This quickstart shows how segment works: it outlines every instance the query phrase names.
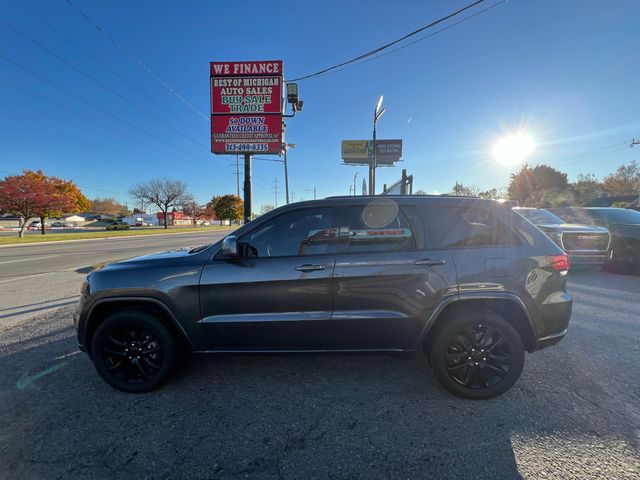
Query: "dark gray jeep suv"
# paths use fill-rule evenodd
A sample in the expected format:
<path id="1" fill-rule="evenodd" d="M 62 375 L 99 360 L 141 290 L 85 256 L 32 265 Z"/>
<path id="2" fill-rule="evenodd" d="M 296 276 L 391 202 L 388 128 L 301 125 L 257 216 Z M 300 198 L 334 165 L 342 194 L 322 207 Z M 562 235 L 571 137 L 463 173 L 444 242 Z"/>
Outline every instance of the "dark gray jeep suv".
<path id="1" fill-rule="evenodd" d="M 169 375 L 179 352 L 424 352 L 438 381 L 452 393 L 469 398 L 488 398 L 503 393 L 515 383 L 522 371 L 525 350 L 531 352 L 558 342 L 565 335 L 573 303 L 565 288 L 569 257 L 543 233 L 506 206 L 494 201 L 454 197 L 407 196 L 365 197 L 333 198 L 287 205 L 262 216 L 216 244 L 149 255 L 112 263 L 89 273 L 74 319 L 80 348 L 90 356 L 99 374 L 113 387 L 130 392 L 146 392 L 160 385 Z"/>

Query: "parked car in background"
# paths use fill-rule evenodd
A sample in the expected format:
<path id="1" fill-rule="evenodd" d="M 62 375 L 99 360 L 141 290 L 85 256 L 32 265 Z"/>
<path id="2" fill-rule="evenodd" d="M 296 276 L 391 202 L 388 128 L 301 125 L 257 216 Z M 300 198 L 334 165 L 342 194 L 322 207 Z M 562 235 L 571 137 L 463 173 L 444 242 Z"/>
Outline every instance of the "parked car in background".
<path id="1" fill-rule="evenodd" d="M 621 196 L 604 197 L 600 197 L 592 200 L 584 206 L 589 207 L 621 207 L 628 208 L 640 211 L 640 195 L 619 195 Z"/>
<path id="2" fill-rule="evenodd" d="M 127 230 L 130 228 L 129 224 L 128 224 L 124 222 L 120 222 L 116 221 L 117 222 L 112 222 L 105 227 L 106 230 Z"/>
<path id="3" fill-rule="evenodd" d="M 27 228 L 30 230 L 41 229 L 42 225 L 40 221 L 31 221 Z"/>
<path id="4" fill-rule="evenodd" d="M 179 348 L 197 352 L 315 352 L 424 352 L 437 379 L 450 393 L 476 399 L 495 397 L 509 389 L 521 375 L 526 351 L 532 352 L 559 342 L 566 335 L 573 302 L 566 290 L 568 255 L 535 227 L 500 202 L 470 198 L 422 196 L 375 197 L 359 196 L 296 203 L 276 209 L 245 225 L 217 244 L 171 251 L 116 262 L 92 271 L 87 277 L 74 318 L 80 350 L 88 352 L 99 374 L 113 387 L 130 392 L 146 392 L 160 385 L 170 374 Z"/>
<path id="5" fill-rule="evenodd" d="M 550 210 L 568 220 L 595 225 L 608 228 L 611 235 L 611 241 L 612 257 L 609 266 L 611 270 L 620 273 L 640 273 L 640 212 L 630 209 L 619 208 L 577 207 L 550 208 Z"/>
<path id="6" fill-rule="evenodd" d="M 611 253 L 610 245 L 611 241 L 608 229 L 583 222 L 571 222 L 547 210 L 543 209 L 520 207 L 513 207 L 514 210 L 539 228 L 557 244 L 566 251 L 574 264 L 589 265 L 603 265 L 609 262 Z"/>
<path id="7" fill-rule="evenodd" d="M 67 222 L 57 221 L 55 223 L 54 221 L 51 225 L 52 228 L 71 228 L 74 226 L 73 225 Z"/>

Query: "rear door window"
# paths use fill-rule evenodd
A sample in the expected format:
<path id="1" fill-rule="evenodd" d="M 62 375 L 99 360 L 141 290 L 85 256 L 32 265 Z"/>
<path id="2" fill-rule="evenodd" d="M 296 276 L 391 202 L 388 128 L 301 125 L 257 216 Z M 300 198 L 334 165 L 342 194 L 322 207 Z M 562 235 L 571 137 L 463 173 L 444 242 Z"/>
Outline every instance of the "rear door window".
<path id="1" fill-rule="evenodd" d="M 416 250 L 424 247 L 424 226 L 415 206 L 405 206 L 399 207 L 395 201 L 388 199 L 380 199 L 365 205 L 348 207 L 348 226 L 340 227 L 340 238 L 343 252 L 350 253 L 391 252 Z"/>
<path id="2" fill-rule="evenodd" d="M 427 232 L 434 248 L 464 248 L 517 246 L 522 244 L 521 237 L 489 210 L 484 208 L 461 206 L 434 206 L 423 209 L 426 218 Z"/>

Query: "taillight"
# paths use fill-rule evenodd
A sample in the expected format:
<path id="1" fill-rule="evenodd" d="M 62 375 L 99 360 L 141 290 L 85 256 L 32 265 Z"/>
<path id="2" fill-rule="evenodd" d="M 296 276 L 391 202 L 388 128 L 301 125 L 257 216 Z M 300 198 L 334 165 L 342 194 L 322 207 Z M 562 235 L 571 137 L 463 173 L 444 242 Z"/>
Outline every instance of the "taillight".
<path id="1" fill-rule="evenodd" d="M 556 271 L 568 271 L 570 267 L 570 261 L 568 256 L 565 252 L 564 254 L 546 256 L 546 259 L 552 269 Z"/>

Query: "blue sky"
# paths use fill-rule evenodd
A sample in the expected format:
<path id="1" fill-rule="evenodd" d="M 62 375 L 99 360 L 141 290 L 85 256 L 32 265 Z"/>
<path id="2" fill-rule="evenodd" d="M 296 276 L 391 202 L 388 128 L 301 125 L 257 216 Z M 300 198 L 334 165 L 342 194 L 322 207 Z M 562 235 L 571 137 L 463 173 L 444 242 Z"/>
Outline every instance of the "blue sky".
<path id="1" fill-rule="evenodd" d="M 319 196 L 347 194 L 357 170 L 359 190 L 366 169 L 340 165 L 340 140 L 370 138 L 372 110 L 380 93 L 388 110 L 379 123 L 378 138 L 403 138 L 405 159 L 394 168 L 379 169 L 378 184 L 395 182 L 404 168 L 415 177 L 415 189 L 444 193 L 457 181 L 485 188 L 506 186 L 511 169 L 497 163 L 490 154 L 495 143 L 510 132 L 526 130 L 537 144 L 529 162 L 550 164 L 574 177 L 579 173 L 593 173 L 601 177 L 633 159 L 640 160 L 640 148 L 629 149 L 630 139 L 640 137 L 640 65 L 638 61 L 640 1 L 603 1 L 511 0 L 448 30 L 372 62 L 298 83 L 305 110 L 288 122 L 286 140 L 298 146 L 290 152 L 290 186 L 294 200 L 312 197 L 315 186 Z M 81 18 L 65 0 L 3 0 L 0 4 L 0 55 L 38 74 L 39 79 L 0 58 L 0 175 L 28 168 L 75 180 L 89 198 L 109 196 L 133 203 L 126 193 L 134 183 L 160 177 L 181 178 L 200 201 L 236 190 L 234 156 L 215 156 L 209 152 L 209 120 L 194 112 Z M 201 112 L 209 113 L 209 61 L 283 59 L 285 78 L 293 78 L 344 61 L 397 38 L 469 2 L 440 0 L 392 3 L 381 1 L 271 2 L 71 0 Z M 255 208 L 274 203 L 274 178 L 283 192 L 284 178 L 281 163 L 255 160 L 254 177 Z M 107 69 L 30 14 L 21 2 L 106 65 Z M 91 81 L 50 53 L 54 53 L 95 78 L 126 100 Z M 10 28 L 13 27 L 48 48 L 47 52 Z M 41 78 L 67 89 L 67 94 Z"/>

